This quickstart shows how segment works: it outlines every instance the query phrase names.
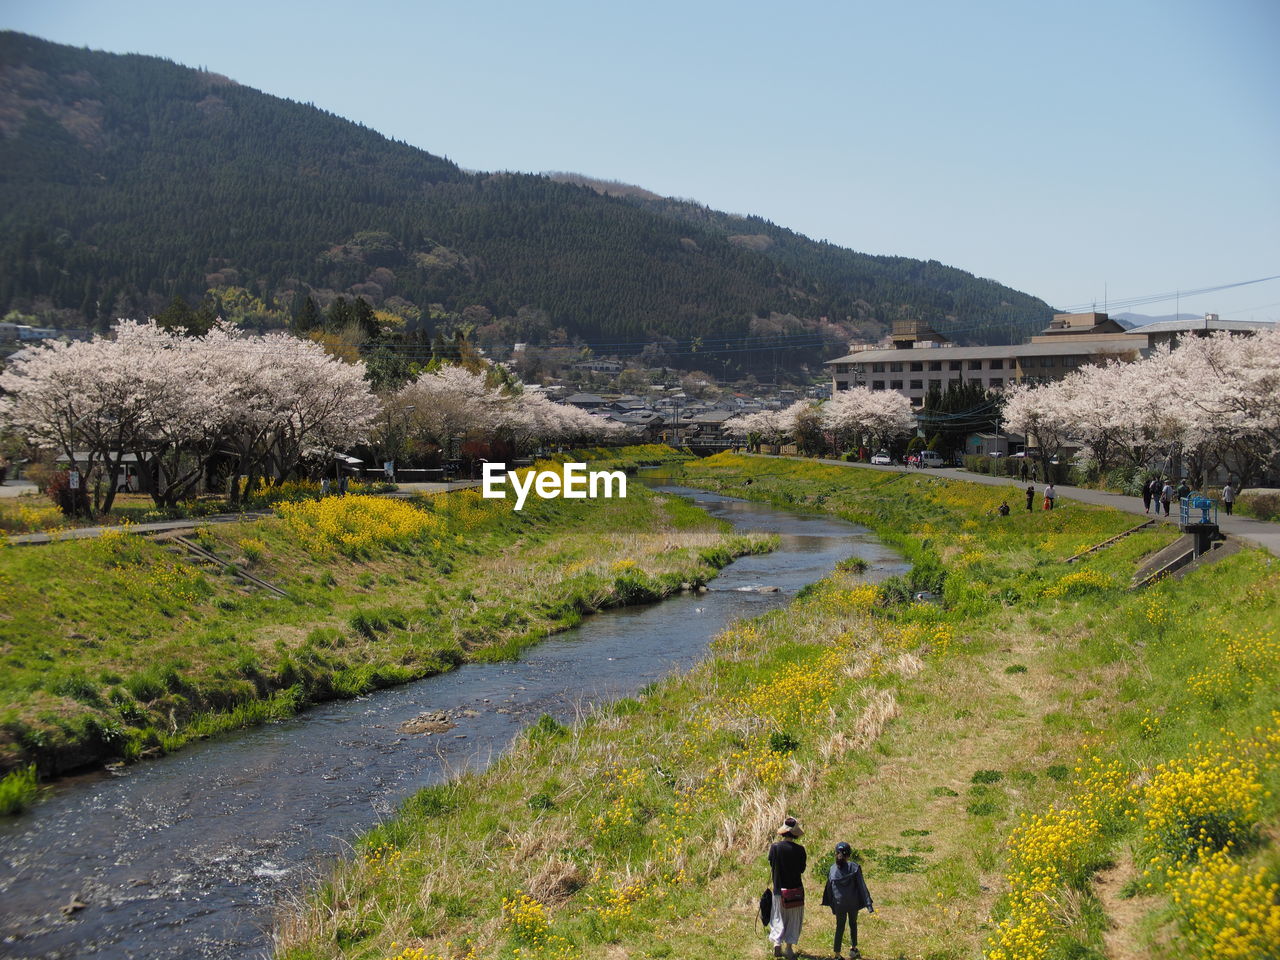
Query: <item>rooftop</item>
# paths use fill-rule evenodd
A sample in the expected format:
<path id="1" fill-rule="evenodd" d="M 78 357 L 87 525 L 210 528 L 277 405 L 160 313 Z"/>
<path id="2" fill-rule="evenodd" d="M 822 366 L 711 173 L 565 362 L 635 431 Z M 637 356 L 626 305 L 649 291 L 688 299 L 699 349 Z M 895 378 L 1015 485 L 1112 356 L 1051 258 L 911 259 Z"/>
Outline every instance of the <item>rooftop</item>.
<path id="1" fill-rule="evenodd" d="M 1135 340 L 1131 345 L 1111 339 L 1099 340 L 1071 339 L 1063 338 L 1060 342 L 966 347 L 931 347 L 908 350 L 884 349 L 860 351 L 826 362 L 826 366 L 839 363 L 910 362 L 932 360 L 956 360 L 1074 355 L 1113 355 L 1131 349 L 1145 349 L 1147 345 L 1144 336 L 1148 328 L 1133 331 Z"/>

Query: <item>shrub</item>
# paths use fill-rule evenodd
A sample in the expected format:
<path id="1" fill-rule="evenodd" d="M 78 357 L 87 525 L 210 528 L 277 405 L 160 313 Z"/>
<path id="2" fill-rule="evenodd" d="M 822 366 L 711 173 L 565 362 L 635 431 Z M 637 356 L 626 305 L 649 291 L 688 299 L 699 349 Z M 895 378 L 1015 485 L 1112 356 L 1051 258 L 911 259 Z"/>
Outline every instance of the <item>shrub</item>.
<path id="1" fill-rule="evenodd" d="M 33 764 L 10 772 L 0 782 L 0 815 L 14 815 L 28 808 L 34 800 L 39 790 L 37 780 L 36 769 Z"/>
<path id="2" fill-rule="evenodd" d="M 775 731 L 770 734 L 769 742 L 770 750 L 776 753 L 789 753 L 795 751 L 799 746 L 799 742 L 794 736 L 787 732 L 783 731 Z"/>
<path id="3" fill-rule="evenodd" d="M 1271 493 L 1243 494 L 1239 499 L 1241 511 L 1258 519 L 1270 521 L 1280 518 L 1280 494 Z"/>

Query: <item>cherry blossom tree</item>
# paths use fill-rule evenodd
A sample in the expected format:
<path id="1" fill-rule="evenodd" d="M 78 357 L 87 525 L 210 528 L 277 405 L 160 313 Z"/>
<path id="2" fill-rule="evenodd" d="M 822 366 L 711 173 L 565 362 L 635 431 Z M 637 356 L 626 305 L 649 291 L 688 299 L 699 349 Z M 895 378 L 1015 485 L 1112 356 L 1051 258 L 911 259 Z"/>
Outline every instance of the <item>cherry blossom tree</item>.
<path id="1" fill-rule="evenodd" d="M 498 390 L 488 385 L 483 374 L 470 371 L 461 366 L 448 365 L 423 374 L 396 393 L 391 406 L 398 410 L 412 432 L 422 440 L 447 451 L 453 440 L 478 431 L 495 430 L 503 426 L 508 410 L 507 398 Z"/>
<path id="2" fill-rule="evenodd" d="M 872 447 L 886 446 L 892 438 L 911 431 L 917 420 L 909 400 L 897 391 L 877 391 L 864 387 L 856 387 L 840 392 L 821 406 L 823 426 L 833 434 L 837 447 L 864 443 Z"/>
<path id="3" fill-rule="evenodd" d="M 1070 386 L 1063 381 L 1041 384 L 1016 384 L 1005 391 L 1003 417 L 1009 430 L 1026 435 L 1029 446 L 1038 447 L 1042 476 L 1048 476 L 1049 461 L 1058 455 L 1068 440 L 1073 424 L 1070 418 Z"/>
<path id="4" fill-rule="evenodd" d="M 61 450 L 86 475 L 100 467 L 108 479 L 104 510 L 111 510 L 125 455 L 132 453 L 148 469 L 149 489 L 157 503 L 170 504 L 189 494 L 218 450 L 232 450 L 249 489 L 262 477 L 278 480 L 301 470 L 305 456 L 314 449 L 332 451 L 363 440 L 379 407 L 367 383 L 363 364 L 349 364 L 329 355 L 320 345 L 284 334 L 246 335 L 229 325 L 217 324 L 203 336 L 190 338 L 149 323 L 120 322 L 112 337 L 96 337 L 89 342 L 55 343 L 36 348 L 11 365 L 0 382 L 7 395 L 0 407 L 0 418 L 32 440 Z"/>
<path id="5" fill-rule="evenodd" d="M 102 337 L 88 342 L 49 342 L 29 349 L 0 375 L 0 388 L 6 395 L 0 402 L 0 420 L 32 443 L 58 450 L 86 480 L 100 470 L 108 481 L 102 508 L 108 512 L 113 504 L 125 452 L 139 445 L 142 426 L 154 416 L 153 398 L 138 387 L 142 372 L 141 357 L 125 345 Z"/>
<path id="6" fill-rule="evenodd" d="M 1232 336 L 1224 331 L 1205 337 L 1185 338 L 1168 356 L 1169 374 L 1166 384 L 1183 408 L 1191 439 L 1198 439 L 1216 464 L 1227 464 L 1246 484 L 1264 470 L 1268 461 L 1280 455 L 1280 331 L 1272 330 L 1252 336 Z"/>

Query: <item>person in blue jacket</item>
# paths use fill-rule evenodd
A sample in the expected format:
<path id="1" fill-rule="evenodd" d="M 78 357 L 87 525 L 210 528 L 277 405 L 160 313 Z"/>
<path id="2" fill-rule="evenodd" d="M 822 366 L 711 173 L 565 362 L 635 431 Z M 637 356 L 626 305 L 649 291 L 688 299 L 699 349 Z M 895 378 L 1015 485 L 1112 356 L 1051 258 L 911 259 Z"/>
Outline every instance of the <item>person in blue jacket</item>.
<path id="1" fill-rule="evenodd" d="M 857 945 L 857 912 L 865 907 L 871 914 L 875 912 L 871 897 L 867 889 L 860 865 L 851 859 L 851 846 L 843 840 L 835 846 L 835 863 L 831 865 L 821 905 L 830 907 L 837 921 L 834 938 L 834 953 L 837 960 L 841 958 L 843 936 L 847 922 L 850 938 L 850 958 L 861 957 Z"/>

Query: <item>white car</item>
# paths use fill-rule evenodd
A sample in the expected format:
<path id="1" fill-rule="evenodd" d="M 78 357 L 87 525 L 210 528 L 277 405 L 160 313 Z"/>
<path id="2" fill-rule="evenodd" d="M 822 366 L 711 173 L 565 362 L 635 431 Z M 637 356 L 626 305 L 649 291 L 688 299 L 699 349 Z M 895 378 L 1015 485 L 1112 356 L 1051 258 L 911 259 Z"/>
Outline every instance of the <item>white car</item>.
<path id="1" fill-rule="evenodd" d="M 870 461 L 871 465 L 892 465 L 893 461 L 889 454 L 882 452 L 873 455 Z"/>

